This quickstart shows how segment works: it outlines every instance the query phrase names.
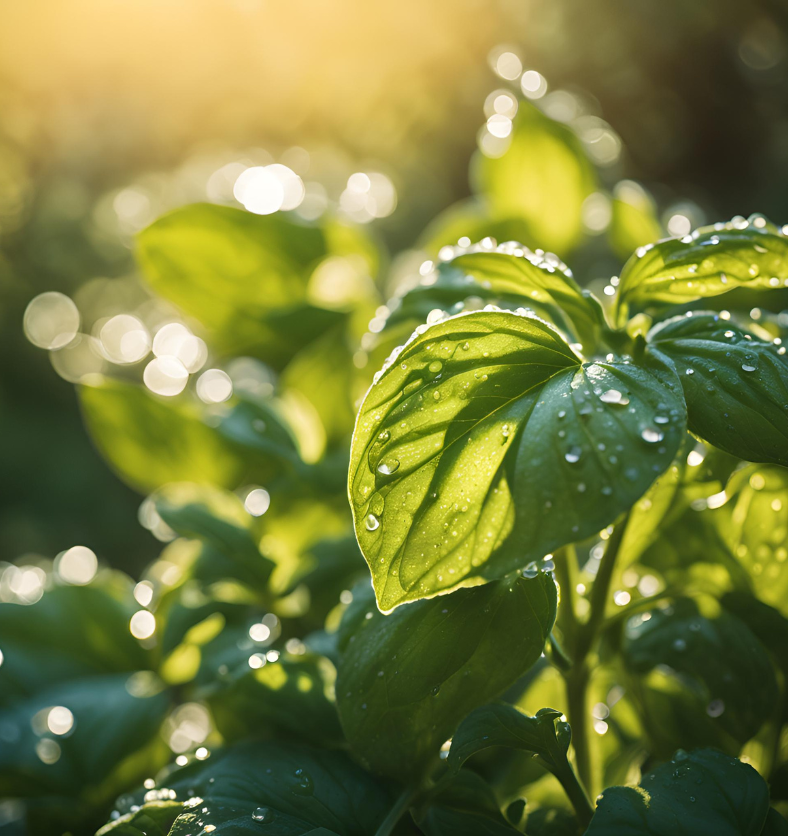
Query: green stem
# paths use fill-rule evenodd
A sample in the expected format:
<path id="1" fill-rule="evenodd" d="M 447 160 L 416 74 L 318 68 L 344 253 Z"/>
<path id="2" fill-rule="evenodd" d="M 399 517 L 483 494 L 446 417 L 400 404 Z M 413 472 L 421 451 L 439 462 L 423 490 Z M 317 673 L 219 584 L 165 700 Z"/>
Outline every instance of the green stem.
<path id="1" fill-rule="evenodd" d="M 566 648 L 571 657 L 574 653 L 574 647 L 579 624 L 577 619 L 576 598 L 576 582 L 577 562 L 576 553 L 573 545 L 569 545 L 556 551 L 554 555 L 555 571 L 559 586 L 561 600 L 557 620 L 558 626 L 564 636 Z"/>
<path id="2" fill-rule="evenodd" d="M 412 805 L 419 792 L 419 785 L 415 785 L 405 787 L 384 820 L 380 824 L 374 836 L 390 836 L 400 819 L 408 810 Z"/>
<path id="3" fill-rule="evenodd" d="M 587 702 L 587 688 L 589 680 L 589 672 L 585 662 L 575 663 L 572 669 L 565 676 L 565 683 L 567 699 L 568 718 L 572 731 L 572 739 L 578 776 L 584 787 L 590 790 L 592 786 L 592 778 L 590 756 Z"/>
<path id="4" fill-rule="evenodd" d="M 556 775 L 572 805 L 575 811 L 577 818 L 584 830 L 589 825 L 594 813 L 594 808 L 585 789 L 578 779 L 578 777 L 568 763 L 569 768 Z"/>

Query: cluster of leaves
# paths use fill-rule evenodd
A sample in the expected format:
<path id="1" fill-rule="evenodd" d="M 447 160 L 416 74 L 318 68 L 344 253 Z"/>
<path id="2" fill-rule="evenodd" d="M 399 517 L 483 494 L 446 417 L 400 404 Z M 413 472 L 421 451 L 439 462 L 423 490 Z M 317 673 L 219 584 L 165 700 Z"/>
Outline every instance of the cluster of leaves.
<path id="1" fill-rule="evenodd" d="M 139 261 L 152 289 L 192 316 L 219 357 L 245 356 L 231 402 L 207 407 L 189 394 L 163 400 L 129 379 L 99 379 L 79 387 L 86 426 L 121 478 L 147 494 L 142 516 L 169 543 L 138 584 L 107 569 L 83 587 L 52 579 L 38 603 L 0 603 L 0 794 L 26 802 L 28 832 L 83 834 L 111 818 L 99 833 L 120 836 L 254 833 L 359 836 L 527 833 L 531 836 L 594 834 L 785 834 L 788 827 L 777 808 L 788 800 L 788 748 L 785 744 L 788 613 L 788 364 L 778 318 L 745 314 L 743 292 L 778 293 L 788 280 L 788 238 L 763 218 L 739 219 L 652 245 L 619 234 L 638 248 L 622 270 L 611 310 L 581 287 L 558 257 L 516 243 L 452 247 L 383 307 L 373 280 L 381 258 L 368 238 L 334 220 L 315 226 L 213 206 L 191 206 L 164 217 L 139 236 Z M 528 237 L 578 244 L 580 210 L 597 176 L 564 128 L 523 107 L 510 153 L 481 166 L 482 199 L 454 211 L 461 235 L 489 234 L 516 221 Z M 550 154 L 567 157 L 558 212 L 534 209 L 534 141 L 540 166 Z M 271 505 L 259 518 L 245 510 L 245 486 L 265 485 Z M 155 617 L 155 631 L 128 632 L 141 606 Z M 700 308 L 727 292 L 732 313 Z"/>

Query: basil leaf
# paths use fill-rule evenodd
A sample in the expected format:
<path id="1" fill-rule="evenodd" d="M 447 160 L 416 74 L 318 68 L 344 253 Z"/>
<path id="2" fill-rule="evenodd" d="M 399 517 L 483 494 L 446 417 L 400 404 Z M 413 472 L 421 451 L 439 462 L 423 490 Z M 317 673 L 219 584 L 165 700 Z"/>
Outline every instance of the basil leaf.
<path id="1" fill-rule="evenodd" d="M 423 817 L 418 818 L 417 822 L 420 830 L 427 836 L 509 836 L 520 832 L 508 822 L 501 812 L 493 791 L 485 781 L 477 774 L 467 770 L 461 770 L 446 787 L 434 796 Z"/>
<path id="2" fill-rule="evenodd" d="M 143 808 L 128 814 L 121 819 L 102 828 L 96 836 L 112 832 L 112 836 L 168 836 L 173 823 L 182 809 L 182 805 L 175 801 L 153 801 L 145 804 Z"/>
<path id="3" fill-rule="evenodd" d="M 527 224 L 533 239 L 546 249 L 567 253 L 580 242 L 584 233 L 582 213 L 583 203 L 596 187 L 596 173 L 586 154 L 581 142 L 570 128 L 545 116 L 538 108 L 526 101 L 520 101 L 517 114 L 513 121 L 510 144 L 504 154 L 496 157 L 477 156 L 471 174 L 476 189 L 485 195 L 495 215 L 522 218 Z"/>
<path id="4" fill-rule="evenodd" d="M 578 825 L 577 820 L 569 811 L 553 808 L 539 808 L 529 813 L 524 831 L 527 836 L 578 836 Z"/>
<path id="5" fill-rule="evenodd" d="M 314 749 L 294 743 L 283 745 L 272 742 L 249 742 L 214 753 L 208 760 L 195 762 L 171 773 L 165 786 L 148 791 L 152 800 L 164 793 L 174 796 L 180 803 L 180 811 L 167 836 L 184 836 L 204 831 L 207 826 L 218 836 L 265 832 L 279 836 L 302 836 L 323 828 L 340 836 L 368 836 L 375 831 L 393 803 L 388 793 L 342 753 Z M 103 827 L 97 836 L 136 836 L 135 831 L 126 829 L 139 813 L 133 812 Z M 155 800 L 140 809 L 145 814 L 155 808 Z"/>
<path id="6" fill-rule="evenodd" d="M 363 402 L 354 431 L 349 478 L 349 490 L 359 544 L 370 567 L 379 606 L 384 611 L 410 601 L 501 576 L 565 544 L 593 535 L 632 505 L 671 462 L 684 436 L 684 407 L 675 373 L 655 362 L 648 369 L 623 362 L 583 364 L 553 328 L 535 317 L 503 312 L 485 311 L 457 316 L 416 334 L 378 377 Z"/>
<path id="7" fill-rule="evenodd" d="M 343 729 L 355 752 L 370 769 L 395 776 L 411 775 L 433 757 L 467 712 L 499 695 L 537 661 L 556 616 L 556 587 L 551 575 L 538 572 L 534 578 L 514 577 L 404 607 L 387 616 L 378 613 L 369 599 L 367 613 L 359 594 L 347 612 L 349 624 L 340 630 L 341 653 L 336 687 L 337 699 Z"/>
<path id="8" fill-rule="evenodd" d="M 324 232 L 319 228 L 298 223 L 281 214 L 261 216 L 228 207 L 197 203 L 174 211 L 160 218 L 138 235 L 138 258 L 148 281 L 154 291 L 173 302 L 204 325 L 216 350 L 228 354 L 258 353 L 269 363 L 281 367 L 293 353 L 327 328 L 343 319 L 343 313 L 310 304 L 309 280 L 313 270 L 331 251 Z"/>
<path id="9" fill-rule="evenodd" d="M 677 599 L 667 607 L 657 607 L 629 618 L 621 650 L 626 671 L 639 677 L 643 719 L 654 741 L 655 751 L 663 751 L 672 745 L 670 727 L 674 728 L 679 739 L 691 745 L 711 745 L 737 751 L 739 746 L 755 735 L 771 714 L 778 697 L 778 688 L 773 667 L 764 647 L 744 622 L 731 613 L 723 611 L 713 618 L 702 615 L 696 602 L 689 599 Z M 672 697 L 670 701 L 663 698 L 667 693 Z M 680 684 L 680 700 L 677 693 Z"/>
<path id="10" fill-rule="evenodd" d="M 652 329 L 648 337 L 651 350 L 660 352 L 674 364 L 681 380 L 687 404 L 689 430 L 732 455 L 751 461 L 788 465 L 788 357 L 783 349 L 756 339 L 714 313 L 695 314 L 671 318 Z"/>
<path id="11" fill-rule="evenodd" d="M 788 241 L 778 228 L 759 215 L 753 215 L 749 220 L 737 219 L 727 223 L 704 227 L 681 239 L 673 238 L 639 248 L 622 269 L 618 290 L 617 308 L 620 322 L 629 304 L 646 304 L 658 302 L 680 304 L 706 297 L 715 296 L 739 286 L 763 289 L 785 286 L 788 281 Z"/>
<path id="12" fill-rule="evenodd" d="M 645 777 L 637 788 L 613 787 L 604 791 L 586 836 L 632 836 L 647 833 L 651 836 L 760 836 L 769 811 L 769 794 L 767 785 L 752 767 L 713 750 L 700 750 L 688 754 L 679 749 L 672 762 L 661 765 Z"/>
<path id="13" fill-rule="evenodd" d="M 788 821 L 773 808 L 770 808 L 762 831 L 760 836 L 788 836 Z"/>
<path id="14" fill-rule="evenodd" d="M 179 481 L 209 482 L 226 487 L 236 487 L 247 466 L 232 446 L 202 420 L 198 408 L 183 402 L 166 402 L 153 396 L 140 386 L 104 378 L 100 385 L 84 385 L 79 388 L 80 401 L 86 426 L 98 449 L 123 481 L 145 494 L 168 482 Z"/>

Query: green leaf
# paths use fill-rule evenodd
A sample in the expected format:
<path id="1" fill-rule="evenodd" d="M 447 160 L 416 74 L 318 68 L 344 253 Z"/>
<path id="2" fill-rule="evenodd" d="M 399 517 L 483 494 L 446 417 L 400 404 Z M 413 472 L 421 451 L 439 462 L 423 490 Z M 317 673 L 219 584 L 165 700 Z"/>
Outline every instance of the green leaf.
<path id="1" fill-rule="evenodd" d="M 760 836 L 788 836 L 788 821 L 773 808 L 770 808 L 762 831 Z"/>
<path id="2" fill-rule="evenodd" d="M 511 836 L 519 831 L 508 822 L 501 813 L 498 803 L 492 790 L 480 776 L 468 770 L 462 770 L 452 779 L 451 783 L 434 796 L 424 815 L 417 822 L 420 830 L 427 836 Z"/>
<path id="3" fill-rule="evenodd" d="M 560 809 L 543 807 L 530 812 L 527 819 L 525 830 L 526 836 L 578 836 L 579 830 L 577 820 L 570 812 Z"/>
<path id="4" fill-rule="evenodd" d="M 454 317 L 417 334 L 376 378 L 361 407 L 352 442 L 349 486 L 357 536 L 371 571 L 379 606 L 385 612 L 403 603 L 503 575 L 566 544 L 593 535 L 632 505 L 672 460 L 684 436 L 684 406 L 675 372 L 652 364 L 648 369 L 623 362 L 584 364 L 554 329 L 535 317 L 504 312 L 484 311 Z"/>
<path id="5" fill-rule="evenodd" d="M 266 833 L 275 836 L 302 836 L 323 828 L 340 836 L 370 836 L 385 816 L 392 803 L 387 793 L 367 774 L 349 760 L 343 753 L 313 749 L 293 743 L 282 745 L 271 742 L 250 742 L 217 752 L 204 762 L 197 761 L 171 774 L 162 790 L 172 790 L 182 806 L 167 836 L 185 836 L 201 832 L 209 825 L 217 836 Z M 125 829 L 138 813 L 131 813 L 103 827 L 97 836 L 136 836 L 136 831 Z M 145 804 L 140 812 L 147 814 L 151 805 Z"/>
<path id="6" fill-rule="evenodd" d="M 745 460 L 788 465 L 788 357 L 781 347 L 758 340 L 715 313 L 695 313 L 669 319 L 652 329 L 648 336 L 650 351 L 658 351 L 675 365 L 684 390 L 687 406 L 689 430 L 719 448 Z"/>
<path id="7" fill-rule="evenodd" d="M 627 258 L 636 248 L 650 244 L 661 236 L 662 229 L 656 215 L 656 207 L 652 198 L 640 185 L 632 181 L 626 180 L 617 184 L 613 193 L 611 222 L 607 233 L 612 249 L 622 259 Z"/>
<path id="8" fill-rule="evenodd" d="M 658 767 L 644 778 L 638 787 L 613 787 L 604 791 L 586 836 L 678 836 L 760 836 L 769 811 L 769 794 L 767 785 L 752 767 L 713 750 L 700 750 L 688 754 L 679 750 L 671 762 Z"/>
<path id="9" fill-rule="evenodd" d="M 98 787 L 123 760 L 147 744 L 158 732 L 169 705 L 169 698 L 152 674 L 115 674 L 89 677 L 60 683 L 0 712 L 0 725 L 4 730 L 5 745 L 0 748 L 0 794 L 13 797 L 57 795 L 79 796 L 89 787 Z"/>
<path id="10" fill-rule="evenodd" d="M 749 220 L 737 219 L 727 223 L 704 227 L 681 239 L 671 238 L 637 250 L 623 268 L 618 288 L 617 310 L 619 324 L 625 318 L 627 307 L 632 304 L 646 305 L 659 302 L 681 304 L 701 298 L 715 296 L 741 286 L 764 289 L 784 286 L 788 278 L 788 240 L 778 228 L 759 215 L 753 215 Z"/>
<path id="11" fill-rule="evenodd" d="M 527 223 L 532 239 L 545 249 L 566 253 L 578 244 L 583 235 L 582 207 L 585 200 L 596 188 L 596 173 L 576 135 L 568 127 L 549 118 L 529 102 L 521 101 L 513 125 L 510 145 L 505 153 L 497 158 L 479 157 L 472 173 L 476 189 L 483 193 L 496 216 L 519 217 Z"/>
<path id="12" fill-rule="evenodd" d="M 497 697 L 537 661 L 556 616 L 556 587 L 551 575 L 538 572 L 534 578 L 514 577 L 404 607 L 386 617 L 375 610 L 368 598 L 366 614 L 363 600 L 357 595 L 347 613 L 349 624 L 341 629 L 341 653 L 336 690 L 340 717 L 346 735 L 357 755 L 373 770 L 396 776 L 410 776 L 435 754 L 468 711 Z"/>
<path id="13" fill-rule="evenodd" d="M 734 749 L 754 736 L 771 714 L 778 697 L 778 689 L 773 667 L 764 647 L 743 621 L 725 610 L 713 617 L 703 615 L 694 600 L 678 599 L 667 606 L 658 607 L 630 618 L 626 626 L 622 652 L 625 669 L 641 678 L 641 696 L 644 718 L 658 751 L 672 745 L 668 725 L 679 730 L 679 739 L 693 745 L 709 744 Z M 653 707 L 651 691 L 668 713 L 661 717 Z M 669 694 L 675 697 L 671 702 L 661 698 L 661 694 Z"/>
<path id="14" fill-rule="evenodd" d="M 182 402 L 164 401 L 148 393 L 143 387 L 115 380 L 103 379 L 99 385 L 84 385 L 79 388 L 80 400 L 86 426 L 98 449 L 120 477 L 135 490 L 147 493 L 168 482 L 179 481 L 209 482 L 224 487 L 236 487 L 247 466 L 229 443 L 203 421 L 196 406 Z"/>
<path id="15" fill-rule="evenodd" d="M 280 366 L 296 351 L 328 327 L 342 320 L 345 314 L 311 304 L 309 298 L 309 278 L 320 261 L 331 254 L 324 232 L 317 227 L 301 224 L 280 213 L 262 216 L 223 206 L 197 204 L 176 210 L 160 218 L 138 236 L 138 257 L 146 277 L 153 290 L 173 302 L 204 325 L 216 350 L 227 354 L 258 353 L 269 363 Z M 341 240 L 341 250 L 347 249 L 348 241 Z"/>
<path id="16" fill-rule="evenodd" d="M 183 808 L 181 803 L 174 801 L 153 801 L 145 804 L 143 808 L 127 815 L 117 821 L 102 828 L 97 836 L 107 833 L 112 833 L 112 836 L 168 836 L 173 823 Z"/>

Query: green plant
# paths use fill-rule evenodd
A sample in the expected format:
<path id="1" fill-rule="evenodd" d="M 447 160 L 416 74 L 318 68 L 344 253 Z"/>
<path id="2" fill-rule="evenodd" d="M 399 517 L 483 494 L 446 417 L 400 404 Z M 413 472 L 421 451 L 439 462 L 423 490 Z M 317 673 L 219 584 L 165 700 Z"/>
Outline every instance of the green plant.
<path id="1" fill-rule="evenodd" d="M 453 247 L 383 307 L 372 282 L 381 257 L 369 237 L 332 219 L 317 226 L 202 204 L 175 211 L 139 235 L 139 260 L 153 290 L 178 303 L 229 368 L 235 355 L 233 398 L 156 397 L 130 376 L 85 379 L 78 389 L 87 427 L 119 476 L 145 493 L 141 520 L 168 544 L 138 584 L 106 568 L 86 580 L 60 557 L 48 579 L 40 567 L 9 566 L 0 618 L 0 793 L 28 803 L 30 833 L 87 833 L 115 812 L 99 833 L 117 836 L 259 833 L 358 836 L 473 834 L 780 834 L 788 828 L 778 809 L 788 799 L 785 677 L 788 670 L 788 370 L 784 320 L 752 308 L 747 293 L 774 294 L 788 284 L 788 238 L 759 215 L 638 248 L 613 283 L 616 298 L 607 310 L 555 256 L 514 243 Z M 503 223 L 510 199 L 479 223 Z M 705 311 L 723 296 L 731 311 Z M 594 175 L 580 164 L 582 185 Z"/>

